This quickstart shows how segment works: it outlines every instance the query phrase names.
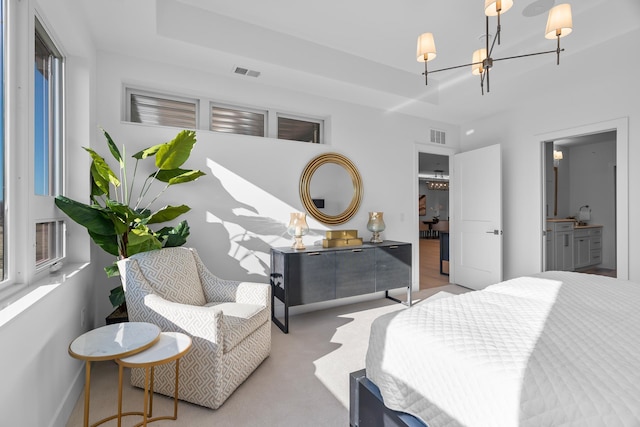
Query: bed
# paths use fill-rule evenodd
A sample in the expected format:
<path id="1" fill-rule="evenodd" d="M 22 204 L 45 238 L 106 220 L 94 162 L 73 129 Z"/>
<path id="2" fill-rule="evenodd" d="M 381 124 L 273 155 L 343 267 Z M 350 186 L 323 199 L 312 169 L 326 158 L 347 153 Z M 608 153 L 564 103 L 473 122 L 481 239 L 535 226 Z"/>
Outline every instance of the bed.
<path id="1" fill-rule="evenodd" d="M 480 426 L 640 426 L 640 284 L 601 276 L 555 271 L 505 281 L 478 291 L 416 304 L 412 308 L 382 316 L 372 323 L 365 371 L 358 380 L 352 380 L 352 400 L 358 400 L 358 389 L 369 394 L 365 385 L 369 382 L 377 389 L 385 410 L 392 414 L 407 414 L 427 427 Z M 358 424 L 373 406 L 352 402 L 351 424 L 366 427 L 370 425 L 405 425 L 400 423 L 385 423 L 392 415 L 380 415 L 380 420 Z"/>

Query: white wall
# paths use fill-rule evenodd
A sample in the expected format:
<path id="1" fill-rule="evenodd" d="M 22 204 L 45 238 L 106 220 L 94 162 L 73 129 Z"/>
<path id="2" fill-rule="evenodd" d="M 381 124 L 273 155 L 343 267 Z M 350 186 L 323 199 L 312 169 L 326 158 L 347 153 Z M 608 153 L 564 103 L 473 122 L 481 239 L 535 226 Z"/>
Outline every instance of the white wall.
<path id="1" fill-rule="evenodd" d="M 563 148 L 563 159 L 558 162 L 557 171 L 557 203 L 558 201 L 557 209 L 557 213 L 556 217 L 560 218 L 564 218 L 575 215 L 575 212 L 572 212 L 570 207 L 571 183 L 572 183 L 571 176 L 571 152 L 569 148 Z"/>
<path id="2" fill-rule="evenodd" d="M 530 75 L 523 77 L 522 84 L 527 89 L 519 105 L 511 105 L 501 114 L 461 126 L 462 136 L 467 129 L 476 129 L 473 134 L 461 137 L 461 145 L 464 150 L 501 143 L 503 164 L 504 277 L 509 278 L 540 271 L 542 248 L 541 228 L 542 220 L 541 134 L 628 117 L 629 219 L 640 217 L 640 192 L 638 188 L 640 169 L 636 167 L 640 162 L 640 102 L 640 87 L 635 70 L 640 66 L 637 56 L 625 54 L 637 48 L 640 32 L 636 30 L 580 53 L 564 57 L 559 67 L 540 68 Z M 629 261 L 640 258 L 640 223 L 629 221 Z M 640 281 L 640 264 L 629 262 L 629 279 Z M 598 72 L 589 72 L 595 68 L 593 52 L 598 52 L 598 64 L 607 64 Z"/>
<path id="3" fill-rule="evenodd" d="M 415 142 L 427 142 L 430 127 L 434 126 L 453 135 L 459 134 L 456 127 L 426 120 L 261 85 L 259 81 L 238 76 L 222 77 L 176 66 L 145 61 L 100 51 L 98 58 L 98 123 L 107 130 L 118 144 L 126 143 L 128 153 L 171 139 L 178 129 L 147 126 L 122 122 L 122 84 L 131 84 L 155 90 L 197 97 L 206 97 L 223 102 L 278 109 L 286 112 L 325 117 L 330 145 L 321 145 L 247 136 L 221 134 L 203 130 L 197 132 L 198 140 L 187 167 L 200 169 L 208 174 L 195 182 L 171 188 L 162 203 L 185 203 L 193 209 L 183 218 L 188 219 L 192 233 L 186 245 L 197 248 L 207 266 L 223 278 L 268 282 L 270 246 L 290 246 L 291 238 L 285 233 L 290 211 L 304 211 L 298 192 L 299 178 L 307 162 L 320 153 L 334 151 L 345 155 L 353 161 L 362 176 L 364 192 L 360 209 L 351 221 L 331 229 L 357 229 L 362 237 L 371 238 L 366 226 L 369 211 L 384 211 L 386 227 L 383 238 L 411 242 L 414 246 L 414 284 L 417 288 L 417 203 Z M 307 245 L 323 238 L 326 226 L 309 219 L 311 233 L 303 239 Z M 117 279 L 100 286 L 96 298 L 105 302 L 108 289 L 117 285 Z M 94 148 L 107 156 L 102 138 L 95 137 Z M 109 257 L 101 257 L 98 262 L 105 265 L 113 260 Z M 98 308 L 106 315 L 109 309 L 108 304 Z M 99 276 L 96 281 L 108 281 Z"/>

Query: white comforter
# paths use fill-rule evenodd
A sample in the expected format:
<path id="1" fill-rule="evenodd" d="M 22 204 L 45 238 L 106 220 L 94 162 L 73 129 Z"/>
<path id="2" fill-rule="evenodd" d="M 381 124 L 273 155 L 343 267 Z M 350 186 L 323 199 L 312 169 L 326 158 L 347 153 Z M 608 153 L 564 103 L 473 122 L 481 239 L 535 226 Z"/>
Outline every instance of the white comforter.
<path id="1" fill-rule="evenodd" d="M 367 376 L 379 386 L 387 407 L 415 415 L 431 427 L 446 426 L 640 426 L 640 284 L 598 276 L 567 272 L 548 272 L 530 277 L 522 277 L 490 286 L 484 290 L 417 304 L 412 308 L 380 317 L 373 323 L 366 361 Z"/>

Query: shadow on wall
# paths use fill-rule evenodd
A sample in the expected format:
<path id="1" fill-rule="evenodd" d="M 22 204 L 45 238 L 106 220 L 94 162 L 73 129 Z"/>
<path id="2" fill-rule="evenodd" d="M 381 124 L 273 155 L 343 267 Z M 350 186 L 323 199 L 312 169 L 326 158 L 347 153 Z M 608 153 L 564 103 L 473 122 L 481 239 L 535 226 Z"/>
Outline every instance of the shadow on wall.
<path id="1" fill-rule="evenodd" d="M 207 165 L 212 173 L 206 181 L 206 200 L 203 205 L 206 216 L 207 239 L 211 239 L 214 255 L 211 262 L 214 272 L 221 271 L 220 276 L 240 280 L 266 282 L 270 271 L 270 247 L 290 246 L 292 241 L 287 232 L 289 213 L 298 210 L 280 199 L 210 159 L 207 159 Z M 314 224 L 310 221 L 310 232 L 305 238 L 305 244 L 310 245 L 320 236 L 324 235 L 324 225 Z M 223 253 L 228 257 L 220 258 Z"/>

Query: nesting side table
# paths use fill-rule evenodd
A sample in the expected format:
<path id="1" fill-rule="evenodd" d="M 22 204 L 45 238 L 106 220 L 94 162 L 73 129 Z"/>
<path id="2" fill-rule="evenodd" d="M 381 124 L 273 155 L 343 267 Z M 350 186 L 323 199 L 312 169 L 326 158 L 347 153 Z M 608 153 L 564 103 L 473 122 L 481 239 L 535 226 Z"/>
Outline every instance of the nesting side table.
<path id="1" fill-rule="evenodd" d="M 116 360 L 119 366 L 118 419 L 118 426 L 121 426 L 122 405 L 123 367 L 136 368 L 145 368 L 145 376 L 143 421 L 136 426 L 147 426 L 148 423 L 160 420 L 177 420 L 178 403 L 179 367 L 180 358 L 186 354 L 191 348 L 192 341 L 190 337 L 184 334 L 175 332 L 162 332 L 158 342 L 154 345 L 146 350 L 125 358 L 121 358 Z M 152 417 L 153 403 L 154 367 L 168 363 L 175 360 L 174 416 L 168 416 Z"/>
<path id="2" fill-rule="evenodd" d="M 84 360 L 86 365 L 85 380 L 84 409 L 84 427 L 89 427 L 90 386 L 91 370 L 91 362 L 113 360 L 129 356 L 153 346 L 160 338 L 160 328 L 153 324 L 141 322 L 124 322 L 105 326 L 89 331 L 75 339 L 69 346 L 68 352 L 74 358 Z M 99 425 L 116 417 L 120 418 L 120 412 L 116 415 L 105 418 L 92 425 Z"/>

